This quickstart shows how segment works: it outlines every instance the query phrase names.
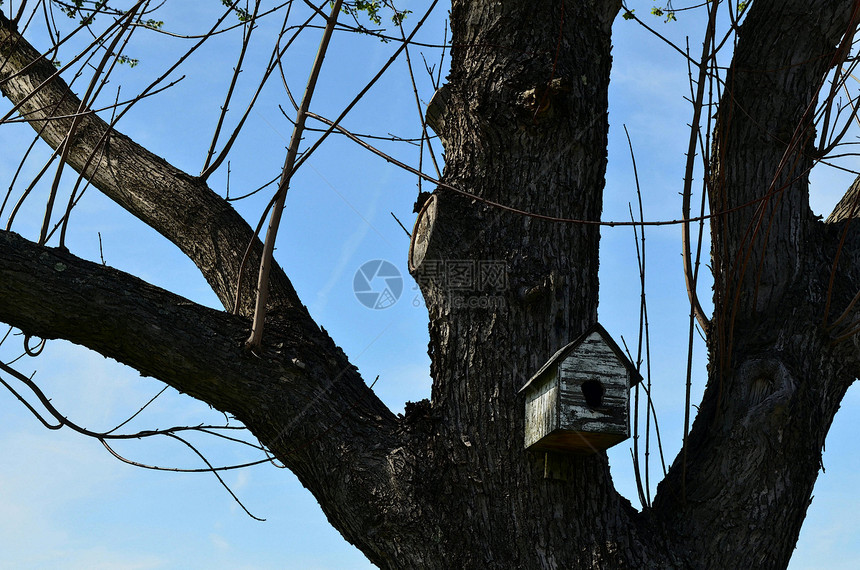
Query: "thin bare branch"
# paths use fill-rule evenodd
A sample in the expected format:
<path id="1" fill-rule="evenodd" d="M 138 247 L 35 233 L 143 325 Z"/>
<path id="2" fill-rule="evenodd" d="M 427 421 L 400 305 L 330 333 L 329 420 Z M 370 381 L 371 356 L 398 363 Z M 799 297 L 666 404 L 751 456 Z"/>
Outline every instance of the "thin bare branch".
<path id="1" fill-rule="evenodd" d="M 412 42 L 412 38 L 422 27 L 424 23 L 433 11 L 439 0 L 434 0 L 427 9 L 424 15 L 407 38 L 366 85 L 353 99 L 344 109 L 325 132 L 308 150 L 304 152 L 301 159 L 296 162 L 293 170 L 298 170 L 301 166 L 334 130 L 352 109 L 396 60 L 400 53 L 405 50 L 407 44 Z"/>
<path id="2" fill-rule="evenodd" d="M 699 139 L 700 124 L 705 94 L 705 86 L 707 77 L 709 61 L 714 57 L 712 50 L 713 39 L 716 31 L 716 21 L 719 3 L 715 1 L 709 9 L 709 17 L 703 45 L 701 58 L 698 67 L 698 78 L 695 83 L 697 88 L 693 105 L 693 117 L 691 121 L 689 142 L 687 150 L 684 180 L 684 186 L 682 192 L 682 215 L 684 219 L 690 219 L 690 203 L 694 173 L 697 143 Z M 710 323 L 701 306 L 698 297 L 696 284 L 693 273 L 690 246 L 690 226 L 688 221 L 682 225 L 682 251 L 685 282 L 693 313 L 703 331 L 707 333 Z M 688 71 L 692 88 L 692 68 L 688 60 Z"/>
<path id="3" fill-rule="evenodd" d="M 260 6 L 260 0 L 255 0 L 254 9 L 249 23 L 246 22 L 246 28 L 243 34 L 239 56 L 222 106 L 211 143 L 201 172 L 206 173 L 212 158 L 213 157 L 223 123 L 229 108 L 233 93 L 240 74 L 253 31 L 257 27 L 255 22 Z"/>
<path id="4" fill-rule="evenodd" d="M 46 242 L 53 206 L 58 190 L 64 167 L 67 161 L 72 144 L 84 110 L 88 108 L 90 99 L 94 94 L 103 70 L 108 61 L 112 58 L 115 60 L 119 58 L 120 52 L 115 52 L 116 47 L 134 19 L 141 2 L 137 3 L 121 21 L 119 28 L 101 60 L 96 68 L 87 90 L 79 102 L 77 111 L 65 137 L 56 174 L 52 183 L 38 242 L 40 245 Z"/>
<path id="5" fill-rule="evenodd" d="M 284 203 L 289 186 L 308 111 L 317 81 L 343 0 L 336 0 L 330 16 L 318 50 L 297 117 L 295 126 L 285 162 L 263 248 L 258 279 L 256 302 L 250 336 L 245 345 L 252 350 L 259 350 L 261 343 L 268 300 L 269 276 L 274 247 Z"/>

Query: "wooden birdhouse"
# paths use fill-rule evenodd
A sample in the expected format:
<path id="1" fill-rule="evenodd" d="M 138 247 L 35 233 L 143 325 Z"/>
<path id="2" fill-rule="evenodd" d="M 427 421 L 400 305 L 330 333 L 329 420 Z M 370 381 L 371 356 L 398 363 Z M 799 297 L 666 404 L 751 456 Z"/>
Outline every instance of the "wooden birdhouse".
<path id="1" fill-rule="evenodd" d="M 553 451 L 583 453 L 593 453 L 605 450 L 629 437 L 629 390 L 642 379 L 634 366 L 600 324 L 595 324 L 582 335 L 556 352 L 524 386 L 520 391 L 525 393 L 525 448 L 534 451 Z"/>

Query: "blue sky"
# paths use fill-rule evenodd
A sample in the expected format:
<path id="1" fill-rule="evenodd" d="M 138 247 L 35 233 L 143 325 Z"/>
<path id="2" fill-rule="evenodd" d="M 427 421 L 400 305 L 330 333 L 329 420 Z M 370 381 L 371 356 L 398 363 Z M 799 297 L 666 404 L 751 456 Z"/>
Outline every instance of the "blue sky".
<path id="1" fill-rule="evenodd" d="M 47 432 L 9 393 L 0 393 L 0 568 L 370 568 L 370 564 L 329 525 L 314 499 L 289 472 L 265 465 L 225 474 L 226 482 L 263 524 L 247 517 L 211 475 L 155 472 L 120 464 L 97 443 L 69 432 Z M 332 137 L 296 175 L 289 194 L 275 254 L 318 323 L 325 327 L 370 382 L 379 375 L 375 390 L 394 411 L 402 411 L 404 401 L 429 397 L 426 311 L 405 267 L 408 239 L 389 211 L 411 228 L 416 179 L 340 137 Z M 690 107 L 682 98 L 689 90 L 683 59 L 633 23 L 620 20 L 615 24 L 613 79 L 610 98 L 610 142 L 604 220 L 627 220 L 629 203 L 637 198 L 622 124 L 626 124 L 634 143 L 647 220 L 680 218 L 680 193 Z M 142 101 L 117 127 L 188 173 L 199 173 L 235 59 L 239 35 L 221 36 L 178 71 L 187 78 L 160 97 Z M 653 394 L 667 463 L 677 454 L 682 436 L 688 311 L 681 267 L 679 226 L 647 229 Z M 819 481 L 791 568 L 850 568 L 860 554 L 855 512 L 860 506 L 855 475 L 860 469 L 853 439 L 860 427 L 860 389 L 851 388 L 832 427 Z M 203 304 L 219 306 L 195 267 L 172 245 L 91 189 L 73 213 L 68 245 L 79 256 L 98 261 L 100 232 L 105 262 Z M 64 342 L 50 342 L 40 359 L 16 363 L 24 373 L 38 371 L 36 378 L 60 409 L 82 425 L 101 430 L 119 423 L 161 389 L 160 384 L 114 362 Z M 230 195 L 238 195 L 277 175 L 292 128 L 276 107 L 290 108 L 278 78 L 274 79 L 252 115 L 230 159 Z M 637 335 L 639 291 L 632 229 L 603 227 L 601 247 L 600 321 L 616 339 L 625 338 L 632 349 Z M 335 34 L 311 110 L 333 118 L 396 48 L 370 38 Z M 347 128 L 364 133 L 417 136 L 420 129 L 405 60 L 398 61 L 345 122 Z M 365 261 L 384 258 L 397 266 L 407 281 L 397 304 L 384 310 L 367 310 L 351 291 L 355 272 Z M 129 95 L 156 76 L 187 42 L 142 34 L 127 50 L 141 64 L 119 72 L 111 81 Z M 206 406 L 168 390 L 133 426 L 142 428 L 221 420 Z M 259 49 L 250 52 L 228 123 L 243 109 L 266 60 L 276 18 L 264 21 L 258 33 Z M 200 467 L 186 451 L 162 440 L 127 443 L 119 449 L 132 459 L 169 466 Z M 821 166 L 813 172 L 813 208 L 826 215 L 854 177 Z M 161 17 L 175 31 L 199 30 L 221 3 L 168 3 Z M 284 63 L 295 94 L 301 94 L 320 32 L 309 31 Z M 613 478 L 619 490 L 637 504 L 627 441 L 610 451 Z M 35 240 L 46 194 L 43 188 L 26 203 L 13 229 Z M 684 13 L 678 22 L 660 28 L 682 44 L 685 34 L 696 52 L 702 21 Z M 223 464 L 243 461 L 249 455 L 237 447 L 203 442 L 211 460 Z M 0 148 L 16 149 L 30 141 L 30 127 L 0 128 Z M 235 203 L 253 225 L 270 193 Z M 423 34 L 425 40 L 441 42 L 446 6 L 440 6 Z M 412 52 L 421 97 L 426 104 L 433 92 L 417 50 Z M 0 187 L 6 188 L 17 163 L 16 151 L 0 154 Z M 695 345 L 694 403 L 705 378 L 704 345 Z M 379 143 L 387 151 L 417 167 L 416 147 Z M 226 163 L 209 181 L 222 195 L 227 185 Z M 19 336 L 0 347 L 3 360 L 20 351 Z M 408 2 L 407 29 L 428 2 Z M 43 147 L 26 168 L 34 173 L 48 154 Z M 40 27 L 29 38 L 38 46 L 47 45 Z M 422 49 L 429 63 L 439 62 L 438 50 Z M 700 284 L 700 297 L 710 298 L 710 282 Z M 653 452 L 651 481 L 661 479 Z"/>

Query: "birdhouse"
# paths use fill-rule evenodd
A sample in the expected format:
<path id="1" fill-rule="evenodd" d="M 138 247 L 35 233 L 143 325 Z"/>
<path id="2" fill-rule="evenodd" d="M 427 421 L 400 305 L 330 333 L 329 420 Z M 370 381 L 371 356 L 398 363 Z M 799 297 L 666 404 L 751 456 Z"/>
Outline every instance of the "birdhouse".
<path id="1" fill-rule="evenodd" d="M 556 352 L 524 386 L 520 391 L 525 393 L 525 448 L 534 451 L 554 451 L 584 453 L 593 453 L 605 450 L 629 437 L 629 390 L 642 379 L 634 366 L 600 324 L 595 324 L 582 335 Z"/>

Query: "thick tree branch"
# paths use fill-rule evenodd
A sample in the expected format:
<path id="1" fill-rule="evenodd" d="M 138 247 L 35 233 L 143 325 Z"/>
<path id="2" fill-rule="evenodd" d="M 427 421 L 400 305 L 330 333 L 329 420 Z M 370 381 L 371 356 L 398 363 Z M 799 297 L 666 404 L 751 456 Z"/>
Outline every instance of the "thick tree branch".
<path id="1" fill-rule="evenodd" d="M 142 374 L 155 377 L 218 408 L 236 413 L 252 399 L 247 391 L 252 384 L 240 383 L 246 358 L 238 348 L 245 324 L 243 319 L 203 307 L 115 270 L 80 260 L 57 249 L 37 246 L 10 232 L 0 232 L 0 319 L 38 337 L 49 339 L 62 338 L 87 347 L 139 370 Z"/>
<path id="2" fill-rule="evenodd" d="M 656 518 L 667 520 L 678 537 L 687 537 L 693 552 L 721 552 L 721 566 L 785 567 L 794 547 L 819 469 L 821 449 L 833 417 L 853 377 L 854 361 L 843 358 L 845 349 L 835 343 L 822 323 L 835 245 L 834 232 L 818 223 L 808 204 L 808 172 L 813 163 L 814 111 L 826 74 L 845 52 L 837 47 L 851 38 L 856 24 L 857 1 L 755 0 L 741 29 L 718 114 L 712 163 L 714 170 L 711 211 L 726 211 L 749 202 L 757 205 L 712 218 L 715 295 L 714 329 L 708 340 L 711 358 L 708 385 L 688 442 L 688 454 L 675 460 L 653 504 Z"/>
<path id="3" fill-rule="evenodd" d="M 822 237 L 823 245 L 828 251 L 828 259 L 832 259 L 829 275 L 824 321 L 835 338 L 844 339 L 848 333 L 855 331 L 860 323 L 855 322 L 858 316 L 860 296 L 860 229 L 855 221 L 860 215 L 860 176 L 857 177 L 822 225 Z"/>
<path id="4" fill-rule="evenodd" d="M 742 27 L 720 105 L 715 136 L 712 211 L 723 211 L 748 203 L 757 205 L 713 220 L 714 249 L 719 293 L 727 296 L 724 308 L 738 314 L 752 314 L 764 308 L 756 305 L 758 300 L 770 297 L 775 301 L 802 272 L 800 261 L 814 242 L 815 218 L 808 205 L 808 173 L 813 164 L 815 130 L 813 120 L 816 105 L 828 71 L 840 61 L 840 40 L 849 42 L 857 22 L 852 15 L 853 2 L 763 0 L 753 3 Z M 733 281 L 749 293 L 744 301 L 739 301 L 737 289 L 729 290 Z"/>
<path id="5" fill-rule="evenodd" d="M 829 279 L 825 304 L 824 319 L 828 331 L 835 344 L 844 350 L 842 360 L 855 363 L 854 377 L 860 377 L 860 227 L 857 222 L 860 212 L 860 176 L 854 181 L 825 222 L 822 234 L 829 254 L 828 259 L 832 259 L 829 269 Z"/>
<path id="6" fill-rule="evenodd" d="M 246 265 L 241 288 L 239 314 L 252 315 L 256 284 L 255 269 L 259 264 L 262 246 L 248 225 L 228 203 L 208 188 L 205 182 L 176 168 L 115 130 L 97 115 L 88 110 L 80 116 L 68 152 L 67 163 L 89 180 L 106 195 L 178 246 L 199 268 L 225 307 L 232 311 L 242 257 L 249 243 L 254 243 L 253 251 Z M 22 102 L 19 112 L 53 149 L 62 145 L 79 110 L 80 101 L 60 77 L 52 78 L 57 70 L 12 27 L 11 23 L 0 12 L 0 92 L 15 104 Z M 302 306 L 281 267 L 274 267 L 271 276 L 270 310 Z M 96 157 L 87 165 L 91 156 Z"/>
<path id="7" fill-rule="evenodd" d="M 91 349 L 156 378 L 215 407 L 240 416 L 260 407 L 270 407 L 258 400 L 275 392 L 286 392 L 295 403 L 282 410 L 286 416 L 299 412 L 298 408 L 320 395 L 316 391 L 333 376 L 340 376 L 339 384 L 365 386 L 340 350 L 315 325 L 294 319 L 275 321 L 278 332 L 261 357 L 250 356 L 242 348 L 247 320 L 202 306 L 114 269 L 83 260 L 61 250 L 36 245 L 11 232 L 1 231 L 0 236 L 0 320 L 43 339 L 62 338 Z M 331 409 L 328 420 L 342 420 L 341 413 L 355 405 L 353 398 L 365 399 L 377 419 L 393 417 L 372 393 L 353 387 L 325 397 Z"/>
<path id="8" fill-rule="evenodd" d="M 319 498 L 324 509 L 347 538 L 367 549 L 368 538 L 410 523 L 403 518 L 410 505 L 403 487 L 408 484 L 404 464 L 406 455 L 398 442 L 396 419 L 364 383 L 339 348 L 311 322 L 296 317 L 270 322 L 266 341 L 257 356 L 242 349 L 247 332 L 246 319 L 204 307 L 116 270 L 83 260 L 61 250 L 35 245 L 10 232 L 0 232 L 0 320 L 44 339 L 63 338 L 109 356 L 238 418 Z"/>
<path id="9" fill-rule="evenodd" d="M 860 176 L 858 176 L 835 207 L 826 220 L 826 223 L 831 224 L 846 220 L 860 217 Z"/>

